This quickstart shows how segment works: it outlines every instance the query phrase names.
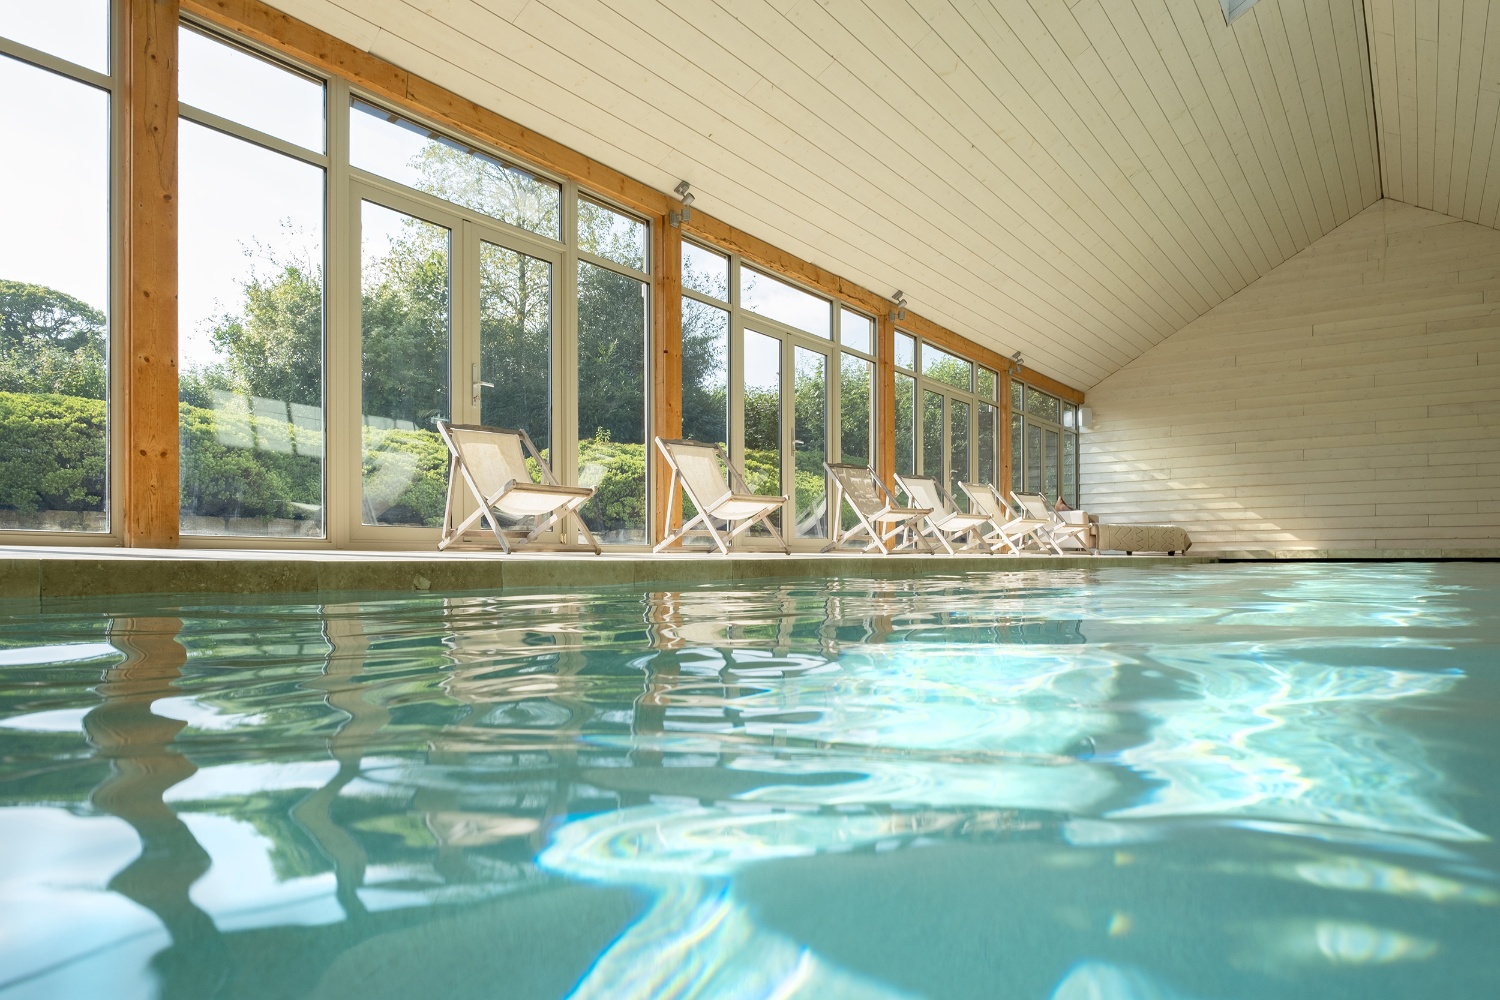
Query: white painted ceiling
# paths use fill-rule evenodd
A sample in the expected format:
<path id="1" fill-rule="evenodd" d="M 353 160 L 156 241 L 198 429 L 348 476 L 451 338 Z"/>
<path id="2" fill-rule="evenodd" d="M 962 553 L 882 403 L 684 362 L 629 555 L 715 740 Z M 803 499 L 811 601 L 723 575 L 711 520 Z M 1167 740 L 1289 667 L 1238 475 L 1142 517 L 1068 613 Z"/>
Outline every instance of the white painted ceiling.
<path id="1" fill-rule="evenodd" d="M 1487 0 L 1366 0 L 1370 23 L 1384 188 L 1388 197 L 1469 221 L 1495 227 L 1500 209 L 1500 129 L 1496 129 L 1500 105 L 1500 7 Z"/>
<path id="2" fill-rule="evenodd" d="M 1227 26 L 1219 0 L 271 0 L 274 6 L 667 192 L 687 178 L 702 210 L 881 293 L 903 288 L 913 309 L 1007 355 L 1020 349 L 1031 367 L 1085 390 L 1377 200 L 1382 191 L 1364 11 L 1439 6 L 1439 0 L 1262 0 Z M 1434 44 L 1478 53 L 1487 72 L 1500 48 L 1439 30 Z M 1473 110 L 1492 125 L 1498 93 L 1492 82 Z M 1411 121 L 1417 160 L 1432 124 L 1418 112 Z M 1489 8 L 1487 0 L 1441 0 L 1445 12 Z M 1430 109 L 1432 80 L 1429 72 L 1415 92 L 1417 110 Z"/>

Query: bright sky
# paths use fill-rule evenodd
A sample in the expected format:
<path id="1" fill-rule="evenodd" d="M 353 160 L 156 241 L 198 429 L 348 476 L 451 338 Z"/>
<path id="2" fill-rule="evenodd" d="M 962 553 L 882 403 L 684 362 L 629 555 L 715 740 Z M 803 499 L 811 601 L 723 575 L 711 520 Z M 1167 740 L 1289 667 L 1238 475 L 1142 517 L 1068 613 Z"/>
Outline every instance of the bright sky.
<path id="1" fill-rule="evenodd" d="M 180 131 L 180 280 L 179 284 L 180 362 L 186 370 L 215 359 L 208 333 L 214 317 L 242 309 L 242 284 L 253 273 L 274 274 L 272 260 L 303 260 L 321 264 L 324 203 L 324 181 L 322 169 L 184 120 Z"/>
<path id="2" fill-rule="evenodd" d="M 108 94 L 5 57 L 0 57 L 0 112 L 0 135 L 8 136 L 10 153 L 0 158 L 0 278 L 42 284 L 64 291 L 104 311 L 108 304 Z M 21 5 L 15 0 L 0 0 L 0 12 Z"/>
<path id="3" fill-rule="evenodd" d="M 109 55 L 108 18 L 109 0 L 0 0 L 0 35 L 99 72 L 107 74 Z"/>

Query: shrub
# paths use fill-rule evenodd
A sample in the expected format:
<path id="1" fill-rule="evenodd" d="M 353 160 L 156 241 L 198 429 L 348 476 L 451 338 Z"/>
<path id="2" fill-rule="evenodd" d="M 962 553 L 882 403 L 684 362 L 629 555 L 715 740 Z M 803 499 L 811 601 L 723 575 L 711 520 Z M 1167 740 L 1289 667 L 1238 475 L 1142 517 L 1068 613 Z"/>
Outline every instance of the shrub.
<path id="1" fill-rule="evenodd" d="M 233 518 L 279 518 L 302 519 L 315 515 L 297 503 L 317 507 L 322 503 L 322 462 L 315 457 L 252 448 L 226 442 L 248 442 L 252 440 L 248 413 L 210 409 L 179 403 L 179 430 L 181 450 L 180 499 L 182 510 L 203 516 Z M 284 440 L 295 440 L 295 428 L 288 426 L 285 434 L 275 435 Z"/>
<path id="2" fill-rule="evenodd" d="M 0 392 L 0 508 L 30 513 L 40 511 L 103 511 L 106 491 L 106 460 L 107 442 L 104 400 L 63 395 Z"/>
<path id="3" fill-rule="evenodd" d="M 634 535 L 643 539 L 647 518 L 645 506 L 646 449 L 643 444 L 619 443 L 610 440 L 607 432 L 601 432 L 594 437 L 580 442 L 579 463 L 579 479 L 582 484 L 596 486 L 596 494 L 582 509 L 582 514 L 590 529 L 599 534 L 623 540 L 622 535 Z"/>
<path id="4" fill-rule="evenodd" d="M 448 459 L 447 449 L 436 432 L 423 429 L 386 429 L 366 426 L 363 430 L 364 442 L 362 472 L 367 491 L 366 502 L 373 500 L 379 505 L 374 511 L 366 507 L 365 516 L 373 515 L 381 523 L 441 526 L 446 500 Z"/>

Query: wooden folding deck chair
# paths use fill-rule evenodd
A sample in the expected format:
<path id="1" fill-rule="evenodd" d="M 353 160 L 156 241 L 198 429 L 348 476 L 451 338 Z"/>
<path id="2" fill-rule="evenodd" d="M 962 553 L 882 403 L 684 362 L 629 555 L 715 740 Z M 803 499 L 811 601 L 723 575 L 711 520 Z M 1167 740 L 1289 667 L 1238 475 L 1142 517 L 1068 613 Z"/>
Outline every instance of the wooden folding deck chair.
<path id="1" fill-rule="evenodd" d="M 982 536 L 984 541 L 995 553 L 1007 548 L 1011 554 L 1020 555 L 1020 545 L 1024 545 L 1033 533 L 1048 528 L 1048 522 L 1016 514 L 995 487 L 987 483 L 977 483 L 960 482 L 960 487 L 969 497 L 976 511 L 988 515 L 990 523 L 995 526 L 995 530 Z"/>
<path id="2" fill-rule="evenodd" d="M 790 554 L 790 548 L 770 518 L 787 503 L 788 497 L 752 493 L 743 474 L 733 466 L 719 445 L 685 440 L 667 440 L 657 437 L 655 442 L 672 472 L 666 500 L 666 510 L 674 511 L 679 485 L 698 513 L 653 548 L 658 553 L 675 543 L 680 545 L 689 534 L 707 534 L 722 553 L 728 555 L 731 542 L 758 523 L 763 523 L 782 550 Z M 715 521 L 724 521 L 725 527 L 722 531 L 715 526 Z M 731 482 L 726 482 L 724 470 L 728 472 Z"/>
<path id="3" fill-rule="evenodd" d="M 602 549 L 578 511 L 594 494 L 594 488 L 560 485 L 524 430 L 504 429 L 478 425 L 457 425 L 439 421 L 436 428 L 450 451 L 449 480 L 440 551 L 459 541 L 475 523 L 482 518 L 505 553 L 531 542 L 554 525 L 571 516 L 587 545 L 598 555 Z M 535 526 L 529 531 L 502 527 L 497 515 L 515 519 L 535 517 Z M 535 484 L 525 462 L 527 452 L 540 469 L 544 482 Z M 464 487 L 476 508 L 460 521 Z"/>
<path id="4" fill-rule="evenodd" d="M 931 552 L 932 545 L 913 523 L 933 512 L 926 508 L 902 508 L 894 495 L 868 466 L 825 462 L 825 468 L 833 479 L 834 491 L 831 507 L 834 517 L 831 529 L 831 542 L 821 550 L 825 553 L 866 536 L 869 540 L 861 552 L 877 551 L 886 554 L 920 546 Z M 843 504 L 846 500 L 859 523 L 845 531 L 841 529 Z"/>
<path id="5" fill-rule="evenodd" d="M 897 480 L 901 487 L 916 504 L 930 508 L 930 512 L 924 519 L 919 532 L 933 536 L 949 554 L 976 548 L 990 549 L 983 539 L 982 526 L 990 522 L 989 515 L 966 513 L 958 509 L 950 500 L 935 478 L 897 475 Z M 968 541 L 955 551 L 949 539 L 958 539 L 969 535 Z"/>
<path id="6" fill-rule="evenodd" d="M 1056 555 L 1064 555 L 1063 551 L 1057 542 L 1056 538 L 1087 530 L 1087 525 L 1070 525 L 1063 521 L 1052 508 L 1045 495 L 1038 493 L 1011 493 L 1013 501 L 1024 513 L 1028 519 L 1040 522 L 1039 526 L 1030 533 L 1030 537 L 1034 539 L 1040 544 L 1050 547 Z"/>

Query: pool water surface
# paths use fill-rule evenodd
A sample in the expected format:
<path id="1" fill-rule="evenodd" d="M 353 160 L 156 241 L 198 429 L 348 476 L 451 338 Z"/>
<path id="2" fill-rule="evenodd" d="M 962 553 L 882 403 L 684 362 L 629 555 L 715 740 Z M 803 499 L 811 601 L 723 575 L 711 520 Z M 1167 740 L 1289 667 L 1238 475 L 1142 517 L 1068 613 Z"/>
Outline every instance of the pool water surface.
<path id="1" fill-rule="evenodd" d="M 929 578 L 483 596 L 356 594 L 312 604 L 191 596 L 82 601 L 0 612 L 0 998 L 727 998 L 731 997 L 1201 1000 L 1500 996 L 1500 563 L 1235 565 L 968 574 Z"/>

